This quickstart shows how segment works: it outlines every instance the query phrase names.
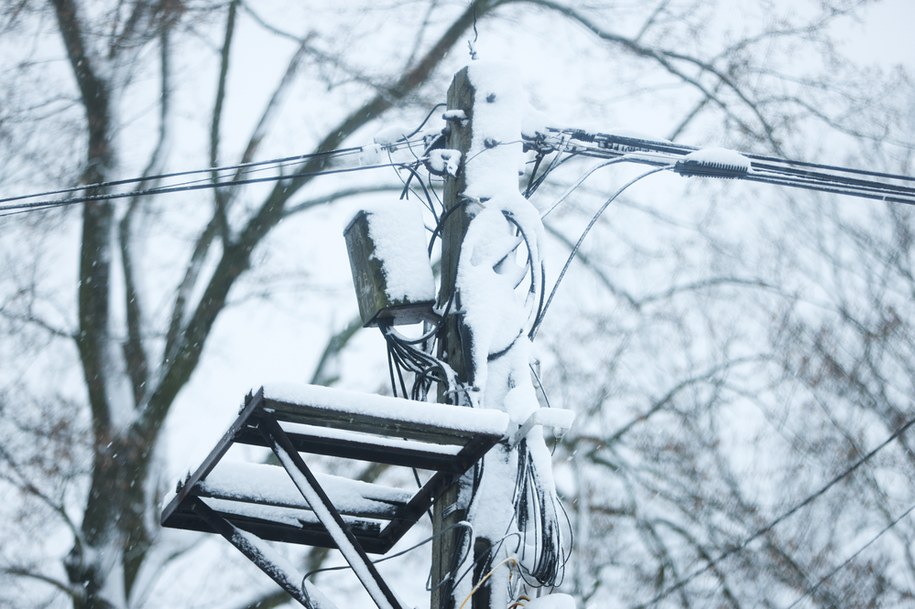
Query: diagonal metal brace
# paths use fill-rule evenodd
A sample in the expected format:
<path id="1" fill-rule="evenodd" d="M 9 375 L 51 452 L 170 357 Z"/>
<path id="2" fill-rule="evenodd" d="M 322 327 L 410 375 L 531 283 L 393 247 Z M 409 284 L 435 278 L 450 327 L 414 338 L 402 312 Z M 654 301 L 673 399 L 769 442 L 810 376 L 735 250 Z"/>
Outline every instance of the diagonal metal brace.
<path id="1" fill-rule="evenodd" d="M 403 609 L 403 605 L 386 583 L 323 490 L 314 475 L 309 469 L 285 432 L 272 417 L 266 416 L 259 419 L 258 426 L 282 465 L 319 520 L 331 536 L 339 550 L 379 609 Z"/>
<path id="2" fill-rule="evenodd" d="M 192 509 L 216 531 L 233 545 L 252 562 L 302 605 L 307 609 L 336 609 L 333 604 L 326 600 L 310 583 L 294 580 L 288 570 L 281 567 L 275 557 L 269 555 L 264 547 L 256 543 L 250 538 L 254 535 L 240 530 L 221 516 L 198 497 L 192 497 Z"/>

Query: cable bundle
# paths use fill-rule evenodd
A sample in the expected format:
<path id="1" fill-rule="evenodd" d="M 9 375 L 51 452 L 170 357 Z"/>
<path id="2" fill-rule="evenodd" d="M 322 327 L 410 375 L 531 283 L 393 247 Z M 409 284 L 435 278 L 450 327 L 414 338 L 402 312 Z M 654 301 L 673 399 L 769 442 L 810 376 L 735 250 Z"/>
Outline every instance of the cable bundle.
<path id="1" fill-rule="evenodd" d="M 522 536 L 519 544 L 521 572 L 527 583 L 534 586 L 558 587 L 563 582 L 565 565 L 568 561 L 571 542 L 565 547 L 563 529 L 560 523 L 560 512 L 571 537 L 571 528 L 567 515 L 556 495 L 545 492 L 525 439 L 518 446 L 518 473 L 513 496 L 518 529 Z M 528 581 L 526 576 L 534 580 Z"/>
<path id="2" fill-rule="evenodd" d="M 439 324 L 435 323 L 422 337 L 411 339 L 403 336 L 390 325 L 382 324 L 380 328 L 387 344 L 387 355 L 391 387 L 395 396 L 407 397 L 419 401 L 425 401 L 433 382 L 449 389 L 455 384 L 455 374 L 451 368 L 432 354 L 435 347 Z M 413 373 L 413 379 L 409 391 L 403 372 Z"/>

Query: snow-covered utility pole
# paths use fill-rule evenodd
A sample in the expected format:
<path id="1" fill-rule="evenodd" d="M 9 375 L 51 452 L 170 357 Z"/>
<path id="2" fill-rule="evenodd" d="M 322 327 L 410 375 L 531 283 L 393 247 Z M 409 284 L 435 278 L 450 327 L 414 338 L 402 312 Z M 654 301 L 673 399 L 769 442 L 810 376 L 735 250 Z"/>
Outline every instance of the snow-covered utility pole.
<path id="1" fill-rule="evenodd" d="M 538 211 L 520 194 L 518 171 L 523 160 L 521 138 L 522 95 L 517 71 L 501 64 L 475 62 L 455 75 L 448 93 L 449 130 L 446 145 L 452 158 L 460 156 L 459 170 L 445 181 L 445 210 L 442 222 L 442 277 L 437 307 L 443 316 L 439 356 L 456 372 L 457 386 L 439 396 L 441 401 L 505 411 L 523 432 L 491 450 L 484 460 L 435 503 L 432 578 L 432 609 L 506 608 L 522 575 L 548 586 L 555 585 L 561 538 L 550 458 L 539 426 L 530 427 L 538 404 L 530 372 L 531 353 L 529 336 L 542 292 L 542 270 L 539 251 L 543 231 Z M 534 550 L 527 550 L 529 536 L 537 536 Z"/>
<path id="2" fill-rule="evenodd" d="M 446 145 L 450 149 L 459 151 L 461 155 L 460 167 L 456 175 L 445 180 L 443 201 L 447 218 L 442 227 L 441 279 L 438 306 L 456 305 L 455 283 L 463 238 L 466 232 L 469 216 L 461 201 L 466 182 L 465 160 L 471 144 L 474 108 L 474 91 L 468 79 L 468 67 L 454 75 L 447 97 L 448 110 L 454 118 L 450 122 Z M 457 525 L 466 518 L 466 505 L 459 505 L 461 497 L 459 485 L 446 490 L 433 507 L 433 535 L 431 578 L 432 584 L 431 609 L 454 609 L 453 588 L 461 546 L 465 541 L 466 532 Z M 458 315 L 446 315 L 443 321 L 439 357 L 449 363 L 456 375 L 457 382 L 472 386 L 473 370 L 463 339 L 462 318 Z M 465 395 L 439 395 L 440 401 L 461 402 Z"/>

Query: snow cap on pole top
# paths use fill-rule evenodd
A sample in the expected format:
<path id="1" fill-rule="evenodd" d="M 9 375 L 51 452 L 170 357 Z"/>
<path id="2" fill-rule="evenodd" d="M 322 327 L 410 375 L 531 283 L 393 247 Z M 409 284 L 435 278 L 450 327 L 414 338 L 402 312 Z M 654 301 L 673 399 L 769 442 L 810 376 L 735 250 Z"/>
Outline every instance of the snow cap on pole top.
<path id="1" fill-rule="evenodd" d="M 466 162 L 467 188 L 464 194 L 469 197 L 484 200 L 501 194 L 518 192 L 518 173 L 522 160 L 521 128 L 523 103 L 520 80 L 517 68 L 508 63 L 489 61 L 475 61 L 467 67 L 468 78 L 474 90 L 473 123 L 472 141 Z"/>

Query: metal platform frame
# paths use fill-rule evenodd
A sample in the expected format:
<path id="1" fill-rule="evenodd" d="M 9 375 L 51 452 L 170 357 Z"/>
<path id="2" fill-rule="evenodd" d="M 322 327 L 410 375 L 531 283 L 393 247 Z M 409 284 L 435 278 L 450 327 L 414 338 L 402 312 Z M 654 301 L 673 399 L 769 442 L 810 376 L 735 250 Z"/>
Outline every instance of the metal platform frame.
<path id="1" fill-rule="evenodd" d="M 437 497 L 497 443 L 508 437 L 508 415 L 499 411 L 414 402 L 393 398 L 382 398 L 395 406 L 392 414 L 365 412 L 365 408 L 291 401 L 273 397 L 262 388 L 254 394 L 249 393 L 239 415 L 200 466 L 180 486 L 161 514 L 162 526 L 221 534 L 303 606 L 318 609 L 300 580 L 296 582 L 262 547 L 250 540 L 249 533 L 260 539 L 339 549 L 379 608 L 401 609 L 401 604 L 367 557 L 367 553 L 386 553 L 419 519 Z M 371 513 L 338 511 L 302 455 L 317 454 L 435 471 L 429 480 L 405 502 L 390 502 L 390 509 Z M 281 505 L 256 496 L 219 496 L 207 488 L 206 478 L 235 443 L 271 448 L 307 505 L 296 506 Z M 449 415 L 434 422 L 408 414 L 429 412 L 428 408 Z M 258 509 L 252 514 L 223 507 L 227 499 L 234 505 L 255 505 Z M 270 509 L 285 510 L 285 518 L 269 518 Z M 335 390 L 312 387 L 310 391 L 330 395 Z M 346 392 L 347 401 L 359 395 Z M 461 420 L 461 424 L 447 424 L 448 420 Z"/>

